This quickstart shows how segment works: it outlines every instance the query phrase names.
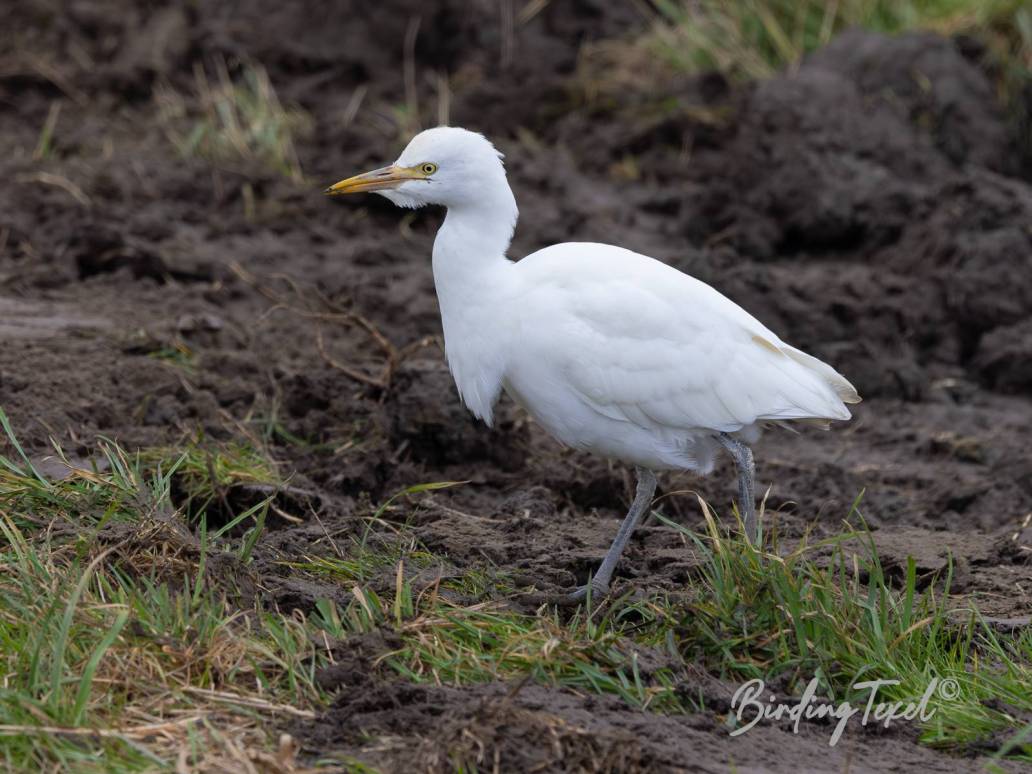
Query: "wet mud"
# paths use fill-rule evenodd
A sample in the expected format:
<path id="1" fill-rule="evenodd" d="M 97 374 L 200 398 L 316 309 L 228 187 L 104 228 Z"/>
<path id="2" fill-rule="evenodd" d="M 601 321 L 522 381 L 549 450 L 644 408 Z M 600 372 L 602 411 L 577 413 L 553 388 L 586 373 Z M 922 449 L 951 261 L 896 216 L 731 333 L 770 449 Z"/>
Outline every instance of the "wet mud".
<path id="1" fill-rule="evenodd" d="M 377 503 L 415 482 L 466 481 L 464 485 L 416 497 L 406 518 L 417 538 L 454 572 L 493 565 L 536 594 L 554 593 L 584 581 L 612 538 L 633 489 L 628 470 L 559 447 L 504 398 L 493 431 L 476 423 L 460 405 L 444 362 L 429 257 L 440 211 L 401 212 L 375 197 L 338 202 L 319 196 L 327 183 L 390 159 L 405 142 L 399 116 L 414 93 L 424 127 L 446 109 L 449 121 L 485 132 L 502 149 L 521 211 L 513 258 L 560 240 L 610 241 L 655 256 L 714 285 L 793 344 L 835 365 L 865 396 L 851 423 L 826 432 L 768 432 L 755 449 L 769 520 L 788 538 L 837 532 L 856 498 L 890 569 L 914 555 L 923 574 L 957 561 L 957 587 L 995 617 L 1018 620 L 1032 609 L 1032 534 L 1021 525 L 1032 507 L 1032 181 L 972 42 L 916 33 L 895 39 L 850 31 L 785 75 L 742 86 L 715 75 L 658 78 L 647 90 L 598 91 L 599 65 L 584 50 L 643 28 L 633 3 L 548 3 L 530 19 L 506 22 L 495 5 L 444 0 L 255 4 L 9 3 L 0 44 L 0 135 L 9 151 L 0 160 L 0 399 L 29 452 L 44 455 L 52 436 L 71 454 L 88 459 L 100 434 L 131 448 L 171 444 L 200 434 L 217 443 L 275 424 L 267 447 L 292 488 L 283 507 L 304 517 L 301 524 L 277 520 L 258 544 L 244 595 L 309 611 L 319 597 L 348 602 L 348 588 L 291 574 L 282 561 L 326 551 L 326 535 L 356 531 Z M 635 711 L 618 701 L 530 684 L 454 688 L 411 685 L 367 668 L 391 643 L 363 640 L 327 679 L 339 698 L 315 723 L 293 730 L 310 756 L 342 751 L 394 771 L 449 770 L 455 755 L 507 770 L 798 770 L 819 759 L 831 770 L 965 770 L 981 763 L 921 747 L 906 733 L 859 733 L 829 750 L 826 729 L 767 726 L 733 740 L 714 718 L 731 687 L 707 685 L 707 710 L 677 718 Z M 305 182 L 293 181 L 255 162 L 221 163 L 179 155 L 154 94 L 162 87 L 190 93 L 196 64 L 260 62 L 283 101 L 310 114 L 310 127 L 294 139 Z M 635 535 L 618 569 L 617 592 L 677 591 L 691 582 L 697 559 L 674 530 L 649 523 Z M 694 491 L 725 513 L 736 491 L 728 461 L 711 476 L 664 475 L 662 512 L 695 529 L 704 523 Z M 47 153 L 32 158 L 54 103 L 61 106 Z"/>

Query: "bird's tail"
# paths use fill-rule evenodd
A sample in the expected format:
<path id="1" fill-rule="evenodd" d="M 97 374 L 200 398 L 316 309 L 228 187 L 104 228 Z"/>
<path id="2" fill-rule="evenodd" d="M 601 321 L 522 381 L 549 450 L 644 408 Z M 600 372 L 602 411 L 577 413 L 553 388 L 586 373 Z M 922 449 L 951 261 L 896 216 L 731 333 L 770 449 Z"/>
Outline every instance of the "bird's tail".
<path id="1" fill-rule="evenodd" d="M 784 353 L 801 365 L 813 371 L 823 378 L 826 383 L 832 388 L 843 403 L 850 404 L 860 403 L 862 399 L 852 384 L 828 364 L 791 346 L 782 344 L 781 348 Z"/>

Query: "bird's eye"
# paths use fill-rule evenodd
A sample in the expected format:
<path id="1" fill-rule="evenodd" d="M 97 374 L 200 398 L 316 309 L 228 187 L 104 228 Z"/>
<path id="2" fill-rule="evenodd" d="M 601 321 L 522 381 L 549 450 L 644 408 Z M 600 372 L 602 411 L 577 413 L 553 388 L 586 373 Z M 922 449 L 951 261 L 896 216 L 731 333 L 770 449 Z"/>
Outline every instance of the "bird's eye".
<path id="1" fill-rule="evenodd" d="M 438 167 L 437 165 L 433 163 L 428 162 L 422 164 L 420 168 L 422 172 L 426 175 L 431 175 L 437 171 Z"/>

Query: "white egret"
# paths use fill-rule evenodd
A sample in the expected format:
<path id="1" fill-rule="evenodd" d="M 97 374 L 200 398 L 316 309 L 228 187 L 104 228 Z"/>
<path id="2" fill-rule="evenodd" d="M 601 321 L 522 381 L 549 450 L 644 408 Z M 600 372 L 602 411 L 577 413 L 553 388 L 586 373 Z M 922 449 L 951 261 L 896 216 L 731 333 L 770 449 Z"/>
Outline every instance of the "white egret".
<path id="1" fill-rule="evenodd" d="M 564 243 L 544 248 L 515 263 L 506 257 L 519 213 L 499 153 L 483 135 L 459 128 L 439 127 L 416 134 L 394 164 L 338 182 L 325 192 L 334 195 L 376 191 L 401 207 L 444 205 L 448 211 L 434 241 L 432 263 L 443 326 L 447 361 L 463 402 L 474 415 L 491 425 L 494 405 L 503 389 L 561 443 L 636 466 L 637 489 L 634 501 L 601 565 L 589 582 L 593 595 L 606 594 L 618 560 L 635 527 L 651 503 L 656 485 L 654 470 L 710 471 L 721 447 L 733 457 L 739 477 L 739 507 L 747 537 L 756 539 L 752 449 L 762 425 L 797 420 L 848 420 L 851 415 L 845 404 L 861 400 L 852 385 L 829 365 L 789 345 L 735 303 L 707 285 L 659 261 L 619 247 L 594 243 Z M 570 596 L 580 600 L 589 590 L 585 585 Z"/>

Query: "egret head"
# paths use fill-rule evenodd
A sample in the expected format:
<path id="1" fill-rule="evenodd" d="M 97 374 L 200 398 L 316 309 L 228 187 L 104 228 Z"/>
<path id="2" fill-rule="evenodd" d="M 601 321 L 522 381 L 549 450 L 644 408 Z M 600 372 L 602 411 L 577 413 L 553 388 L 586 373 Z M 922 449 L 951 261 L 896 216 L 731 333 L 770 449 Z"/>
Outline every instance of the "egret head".
<path id="1" fill-rule="evenodd" d="M 362 192 L 374 192 L 384 196 L 400 207 L 416 208 L 429 204 L 443 205 L 450 208 L 479 204 L 496 197 L 500 191 L 512 197 L 505 178 L 502 156 L 483 135 L 457 127 L 436 127 L 417 134 L 393 164 L 340 181 L 324 191 L 330 196 Z"/>

